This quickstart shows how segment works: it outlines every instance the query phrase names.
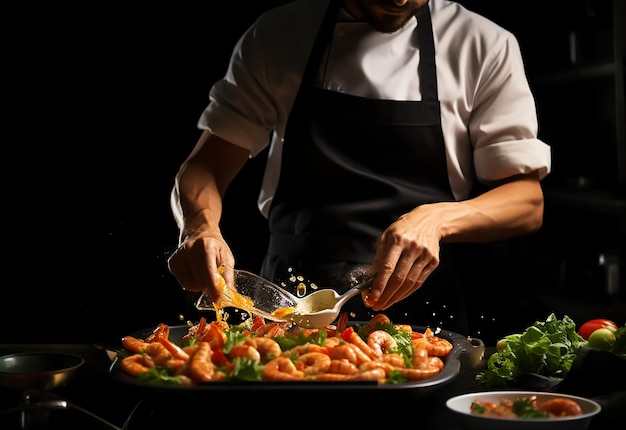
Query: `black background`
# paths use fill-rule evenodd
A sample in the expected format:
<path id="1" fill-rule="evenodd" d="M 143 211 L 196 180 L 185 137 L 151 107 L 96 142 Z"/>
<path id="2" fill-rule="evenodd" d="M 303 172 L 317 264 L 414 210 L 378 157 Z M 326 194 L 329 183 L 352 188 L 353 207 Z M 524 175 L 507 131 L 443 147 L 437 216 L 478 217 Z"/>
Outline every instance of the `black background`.
<path id="1" fill-rule="evenodd" d="M 269 2 L 206 4 L 187 9 L 180 8 L 111 10 L 16 10 L 9 54 L 5 124 L 5 245 L 4 262 L 5 280 L 0 312 L 3 329 L 0 343 L 94 341 L 117 341 L 122 334 L 164 321 L 172 324 L 195 318 L 190 306 L 193 297 L 182 291 L 166 266 L 167 255 L 176 247 L 178 231 L 169 207 L 169 195 L 177 168 L 191 150 L 199 134 L 195 123 L 207 102 L 210 85 L 224 73 L 234 42 L 259 12 L 273 5 Z M 243 187 L 235 183 L 227 205 L 224 229 L 233 231 L 230 244 L 240 251 L 238 257 L 241 267 L 257 270 L 258 253 L 265 245 L 256 228 L 265 229 L 254 203 L 257 186 Z M 253 162 L 240 181 L 254 177 L 258 167 Z"/>
<path id="2" fill-rule="evenodd" d="M 169 196 L 176 171 L 199 137 L 196 122 L 207 102 L 210 85 L 224 74 L 233 44 L 260 12 L 285 1 L 209 2 L 187 8 L 150 5 L 151 9 L 110 10 L 105 8 L 67 9 L 40 4 L 37 10 L 16 10 L 6 16 L 10 28 L 5 55 L 4 176 L 4 278 L 0 310 L 0 343 L 73 342 L 117 342 L 122 335 L 163 322 L 174 325 L 196 317 L 192 307 L 193 297 L 182 291 L 166 266 L 167 255 L 176 247 L 178 230 L 170 213 Z M 265 224 L 255 208 L 261 164 L 253 161 L 232 186 L 225 204 L 223 228 L 242 268 L 257 272 L 265 245 Z M 464 2 L 514 30 L 525 28 L 507 2 Z M 546 315 L 544 309 L 535 308 L 518 328 Z"/>

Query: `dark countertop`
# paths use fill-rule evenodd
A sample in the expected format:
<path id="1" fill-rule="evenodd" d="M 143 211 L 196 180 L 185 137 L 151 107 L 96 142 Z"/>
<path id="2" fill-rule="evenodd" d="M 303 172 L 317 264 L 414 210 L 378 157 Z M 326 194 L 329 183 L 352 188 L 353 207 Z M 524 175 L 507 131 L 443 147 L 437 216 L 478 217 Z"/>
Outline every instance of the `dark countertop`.
<path id="1" fill-rule="evenodd" d="M 104 350 L 98 349 L 94 345 L 86 344 L 5 344 L 0 346 L 0 355 L 27 352 L 53 352 L 76 355 L 82 357 L 85 361 L 74 378 L 66 384 L 51 391 L 52 394 L 60 397 L 83 409 L 98 416 L 116 426 L 122 428 L 125 421 L 142 397 L 126 390 L 122 390 L 117 383 L 110 378 L 109 369 L 112 362 Z M 107 425 L 101 425 L 95 420 L 84 413 L 72 410 L 52 410 L 49 415 L 49 429 L 76 428 L 69 425 L 78 426 L 83 423 L 85 429 L 106 429 Z M 18 406 L 26 393 L 10 388 L 0 387 L 0 412 Z M 0 415 L 0 428 L 8 430 L 13 429 L 22 429 L 19 412 L 11 412 Z"/>
<path id="2" fill-rule="evenodd" d="M 52 410 L 46 419 L 49 429 L 72 428 L 98 429 L 117 428 L 126 430 L 164 428 L 163 425 L 184 424 L 188 428 L 216 420 L 226 422 L 231 419 L 252 424 L 257 420 L 261 422 L 292 422 L 310 418 L 315 421 L 338 424 L 343 420 L 351 424 L 359 414 L 386 421 L 405 413 L 401 409 L 408 404 L 412 407 L 407 413 L 421 426 L 459 430 L 454 417 L 445 407 L 445 401 L 451 396 L 483 390 L 474 378 L 485 367 L 485 358 L 474 366 L 467 360 L 461 360 L 461 370 L 457 377 L 424 395 L 408 394 L 406 390 L 381 390 L 379 395 L 375 390 L 364 393 L 340 390 L 297 392 L 282 390 L 274 392 L 260 389 L 245 391 L 208 391 L 176 394 L 144 391 L 135 386 L 116 381 L 109 373 L 112 362 L 105 351 L 88 344 L 49 344 L 45 345 L 17 344 L 0 346 L 0 355 L 22 352 L 41 351 L 62 352 L 81 356 L 86 360 L 76 377 L 51 393 L 108 422 L 103 424 L 86 413 L 75 410 Z M 0 386 L 0 412 L 19 406 L 24 393 Z M 0 413 L 0 429 L 22 429 L 19 412 Z M 592 423 L 592 429 L 606 428 L 607 421 L 600 414 Z M 484 356 L 489 356 L 495 349 L 487 347 Z"/>

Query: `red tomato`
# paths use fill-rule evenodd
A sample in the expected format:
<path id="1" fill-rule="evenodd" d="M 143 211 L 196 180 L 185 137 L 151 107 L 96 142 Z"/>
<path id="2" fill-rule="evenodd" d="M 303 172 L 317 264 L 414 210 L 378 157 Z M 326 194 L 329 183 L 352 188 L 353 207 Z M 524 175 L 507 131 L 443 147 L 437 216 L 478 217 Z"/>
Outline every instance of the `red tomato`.
<path id="1" fill-rule="evenodd" d="M 579 327 L 578 334 L 586 340 L 588 340 L 590 335 L 597 329 L 606 327 L 610 328 L 617 329 L 617 324 L 611 320 L 605 319 L 595 319 L 586 322 Z"/>
<path id="2" fill-rule="evenodd" d="M 352 327 L 347 327 L 342 333 L 342 339 L 348 342 L 349 342 L 352 334 L 354 332 L 354 328 Z"/>
<path id="3" fill-rule="evenodd" d="M 211 360 L 215 365 L 221 366 L 226 365 L 228 362 L 228 358 L 226 357 L 221 349 L 217 349 L 212 351 L 212 355 Z"/>
<path id="4" fill-rule="evenodd" d="M 259 316 L 255 316 L 252 322 L 251 330 L 254 331 L 256 331 L 265 324 L 265 320 L 261 317 Z"/>

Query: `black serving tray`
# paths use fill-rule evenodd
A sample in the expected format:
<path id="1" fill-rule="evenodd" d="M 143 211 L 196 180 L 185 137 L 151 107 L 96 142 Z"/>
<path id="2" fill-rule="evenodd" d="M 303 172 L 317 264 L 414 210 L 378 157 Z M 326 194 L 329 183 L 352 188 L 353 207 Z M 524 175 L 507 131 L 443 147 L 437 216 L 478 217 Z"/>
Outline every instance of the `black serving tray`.
<path id="1" fill-rule="evenodd" d="M 121 358 L 117 356 L 110 368 L 110 376 L 115 380 L 126 385 L 143 390 L 145 393 L 162 395 L 167 393 L 188 394 L 207 392 L 244 392 L 261 390 L 274 392 L 278 391 L 295 392 L 339 391 L 364 393 L 371 392 L 398 392 L 409 393 L 413 396 L 421 396 L 441 387 L 458 377 L 462 364 L 471 365 L 480 361 L 484 354 L 484 344 L 480 339 L 470 338 L 457 333 L 442 330 L 437 332 L 437 336 L 451 342 L 453 346 L 444 363 L 444 367 L 440 373 L 434 377 L 425 380 L 398 384 L 378 384 L 372 381 L 266 381 L 258 382 L 236 381 L 222 381 L 210 382 L 192 386 L 183 386 L 149 383 L 130 376 L 123 372 L 120 366 Z M 170 326 L 169 339 L 175 343 L 179 342 L 189 329 L 188 325 Z M 132 333 L 129 335 L 143 339 L 153 332 L 154 327 Z M 414 331 L 424 332 L 426 328 L 421 326 L 412 326 Z M 348 325 L 367 324 L 364 322 L 352 322 Z"/>

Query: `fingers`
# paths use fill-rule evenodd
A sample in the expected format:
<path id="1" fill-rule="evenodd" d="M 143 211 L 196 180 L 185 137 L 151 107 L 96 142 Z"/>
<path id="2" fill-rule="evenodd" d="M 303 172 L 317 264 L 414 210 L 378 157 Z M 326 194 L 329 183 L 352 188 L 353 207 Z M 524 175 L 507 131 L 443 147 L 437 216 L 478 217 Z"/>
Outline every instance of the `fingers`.
<path id="1" fill-rule="evenodd" d="M 222 275 L 224 279 L 226 285 L 234 286 L 235 284 L 234 273 L 234 264 L 232 263 L 223 263 L 221 258 L 218 266 L 222 268 Z M 215 266 L 208 266 L 211 267 L 217 267 Z M 217 270 L 216 268 L 216 272 L 217 274 Z"/>
<path id="2" fill-rule="evenodd" d="M 364 303 L 376 311 L 383 310 L 404 299 L 420 288 L 427 280 L 430 275 L 439 265 L 440 242 L 440 236 L 437 222 L 432 222 L 432 217 L 424 216 L 424 212 L 415 210 L 400 217 L 385 230 L 378 238 L 376 244 L 376 254 L 371 267 L 367 269 L 367 273 L 376 273 L 376 277 L 370 290 L 364 296 Z"/>
<path id="3" fill-rule="evenodd" d="M 188 258 L 185 256 L 182 247 L 177 248 L 168 259 L 168 269 L 176 278 L 183 289 L 193 291 L 199 291 L 194 280 L 192 270 L 188 263 Z"/>
<path id="4" fill-rule="evenodd" d="M 198 237 L 188 240 L 181 244 L 168 259 L 168 268 L 178 281 L 183 289 L 190 291 L 204 291 L 214 301 L 218 302 L 221 295 L 218 286 L 218 280 L 221 275 L 227 284 L 234 285 L 234 258 L 227 245 L 221 238 L 207 237 Z"/>
<path id="5" fill-rule="evenodd" d="M 408 297 L 420 288 L 426 281 L 430 275 L 438 266 L 439 259 L 424 251 L 417 259 L 401 257 L 395 266 L 391 263 L 392 259 L 382 266 L 383 268 L 379 271 L 372 288 L 363 295 L 364 303 L 376 311 L 384 310 L 396 303 Z"/>
<path id="6" fill-rule="evenodd" d="M 431 261 L 423 266 L 423 268 L 421 264 L 416 264 L 416 272 L 419 273 L 416 280 L 412 284 L 410 279 L 405 282 L 405 285 L 400 289 L 400 293 L 397 302 L 405 299 L 419 289 L 427 280 L 430 275 L 438 265 L 438 263 Z"/>

